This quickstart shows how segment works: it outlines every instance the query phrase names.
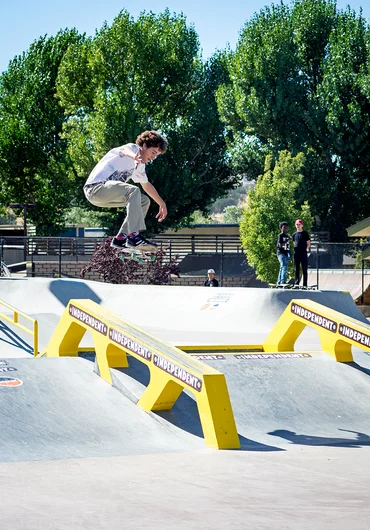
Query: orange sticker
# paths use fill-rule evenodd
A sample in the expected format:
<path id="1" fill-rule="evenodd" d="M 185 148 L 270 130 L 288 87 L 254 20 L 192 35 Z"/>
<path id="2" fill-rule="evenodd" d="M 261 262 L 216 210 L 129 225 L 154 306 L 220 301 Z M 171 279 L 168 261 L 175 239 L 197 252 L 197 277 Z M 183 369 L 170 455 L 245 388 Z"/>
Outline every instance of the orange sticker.
<path id="1" fill-rule="evenodd" d="M 0 377 L 0 387 L 17 387 L 22 385 L 23 383 L 20 379 L 8 377 Z"/>

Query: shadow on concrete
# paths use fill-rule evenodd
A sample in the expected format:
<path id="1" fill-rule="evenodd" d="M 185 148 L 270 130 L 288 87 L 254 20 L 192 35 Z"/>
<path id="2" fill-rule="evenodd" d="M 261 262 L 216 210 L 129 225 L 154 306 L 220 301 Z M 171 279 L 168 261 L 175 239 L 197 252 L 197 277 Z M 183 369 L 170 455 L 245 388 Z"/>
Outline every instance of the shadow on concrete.
<path id="1" fill-rule="evenodd" d="M 183 391 L 170 411 L 157 411 L 152 413 L 154 417 L 157 417 L 188 433 L 200 438 L 204 438 L 199 415 L 197 404 L 191 392 Z M 118 377 L 113 377 L 113 383 L 116 388 L 135 403 L 139 400 L 150 380 L 150 373 L 147 366 L 133 357 L 129 357 L 129 367 L 115 370 Z M 260 443 L 245 437 L 239 434 L 242 451 L 259 451 L 264 452 L 279 451 L 283 451 L 284 449 Z M 123 374 L 121 377 L 119 373 Z"/>
<path id="2" fill-rule="evenodd" d="M 100 305 L 101 299 L 87 284 L 82 281 L 71 281 L 64 279 L 59 279 L 51 282 L 49 288 L 50 292 L 66 307 L 71 299 L 88 299 L 93 301 Z"/>
<path id="3" fill-rule="evenodd" d="M 370 376 L 370 369 L 365 368 L 353 361 L 353 362 L 344 363 L 347 364 L 345 365 L 351 367 L 366 374 L 366 375 Z"/>
<path id="4" fill-rule="evenodd" d="M 9 344 L 11 346 L 19 349 L 33 356 L 33 347 L 24 340 L 19 337 L 18 333 L 13 330 L 1 321 L 0 322 L 0 342 L 2 345 L 2 349 L 6 347 L 5 344 Z"/>
<path id="5" fill-rule="evenodd" d="M 342 438 L 324 437 L 298 434 L 293 431 L 285 430 L 277 430 L 267 433 L 268 435 L 279 437 L 297 445 L 318 446 L 330 446 L 354 448 L 359 448 L 362 446 L 370 446 L 370 436 L 366 434 L 354 431 L 343 429 L 337 429 L 340 431 L 356 434 L 356 438 Z"/>

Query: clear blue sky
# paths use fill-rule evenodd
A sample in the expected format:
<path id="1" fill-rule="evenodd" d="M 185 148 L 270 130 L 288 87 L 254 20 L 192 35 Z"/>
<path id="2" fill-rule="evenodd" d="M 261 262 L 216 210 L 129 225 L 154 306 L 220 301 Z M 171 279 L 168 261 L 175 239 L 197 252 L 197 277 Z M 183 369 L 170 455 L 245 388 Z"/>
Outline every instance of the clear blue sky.
<path id="1" fill-rule="evenodd" d="M 167 7 L 173 12 L 185 14 L 189 23 L 193 23 L 200 39 L 204 58 L 209 57 L 216 48 L 223 49 L 228 42 L 234 49 L 240 30 L 246 21 L 257 11 L 272 2 L 261 0 L 165 0 L 130 2 L 115 0 L 0 0 L 0 72 L 7 69 L 9 61 L 26 50 L 33 41 L 46 34 L 50 36 L 55 35 L 59 29 L 75 27 L 79 32 L 94 35 L 96 29 L 100 29 L 105 20 L 110 24 L 122 8 L 126 8 L 135 18 L 141 11 L 161 12 Z M 338 8 L 344 8 L 348 3 L 357 13 L 362 5 L 364 17 L 370 20 L 370 0 L 337 0 Z"/>

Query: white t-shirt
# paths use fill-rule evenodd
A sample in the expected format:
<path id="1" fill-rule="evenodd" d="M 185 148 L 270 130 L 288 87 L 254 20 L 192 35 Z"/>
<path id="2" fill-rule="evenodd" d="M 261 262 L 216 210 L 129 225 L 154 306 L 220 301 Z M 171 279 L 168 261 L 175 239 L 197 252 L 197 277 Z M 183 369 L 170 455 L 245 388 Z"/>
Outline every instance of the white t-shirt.
<path id="1" fill-rule="evenodd" d="M 139 146 L 135 144 L 130 143 L 120 147 L 114 148 L 107 153 L 98 163 L 91 172 L 85 184 L 88 185 L 111 180 L 126 182 L 131 179 L 134 182 L 147 183 L 148 180 L 145 169 L 145 164 L 141 163 L 137 164 L 136 161 L 123 153 L 123 148 L 128 147 L 136 154 L 139 150 Z"/>

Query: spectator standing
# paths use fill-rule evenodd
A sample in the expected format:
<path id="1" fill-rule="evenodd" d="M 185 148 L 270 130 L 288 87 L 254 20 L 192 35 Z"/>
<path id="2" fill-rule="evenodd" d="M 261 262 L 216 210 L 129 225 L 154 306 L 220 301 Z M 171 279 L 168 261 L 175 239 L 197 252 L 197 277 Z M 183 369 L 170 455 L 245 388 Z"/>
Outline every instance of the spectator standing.
<path id="1" fill-rule="evenodd" d="M 288 234 L 288 224 L 285 220 L 278 225 L 281 230 L 277 240 L 277 256 L 280 266 L 277 282 L 277 285 L 286 284 L 287 272 L 288 268 L 288 264 L 290 257 L 290 244 L 291 238 Z"/>
<path id="2" fill-rule="evenodd" d="M 295 223 L 296 229 L 297 231 L 292 235 L 292 239 L 294 244 L 294 253 L 295 275 L 295 285 L 299 285 L 300 281 L 300 266 L 302 266 L 303 278 L 303 287 L 307 289 L 308 269 L 308 257 L 307 252 L 310 248 L 310 237 L 308 232 L 303 229 L 303 221 L 299 218 Z"/>
<path id="3" fill-rule="evenodd" d="M 215 277 L 215 273 L 214 269 L 209 269 L 208 272 L 208 279 L 204 281 L 204 286 L 214 287 L 218 287 L 220 285 Z"/>

